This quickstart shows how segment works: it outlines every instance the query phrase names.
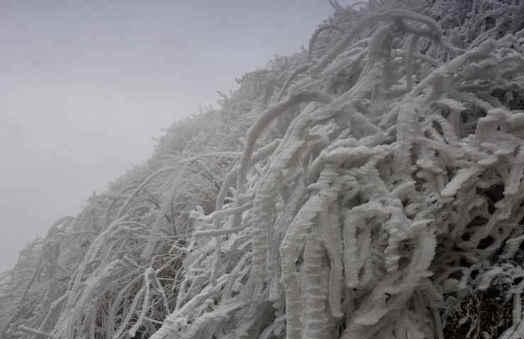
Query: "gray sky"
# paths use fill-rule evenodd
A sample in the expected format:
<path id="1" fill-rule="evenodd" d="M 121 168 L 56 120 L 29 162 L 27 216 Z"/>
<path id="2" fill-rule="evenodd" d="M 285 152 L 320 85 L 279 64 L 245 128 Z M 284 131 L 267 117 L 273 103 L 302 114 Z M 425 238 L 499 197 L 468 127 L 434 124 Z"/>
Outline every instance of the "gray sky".
<path id="1" fill-rule="evenodd" d="M 102 190 L 105 184 L 133 165 L 147 158 L 157 137 L 175 120 L 197 111 L 200 104 L 212 104 L 216 99 L 216 90 L 232 89 L 234 78 L 265 63 L 275 54 L 286 55 L 298 50 L 307 40 L 316 25 L 332 12 L 327 0 L 63 0 L 0 0 L 0 223 L 0 272 L 15 263 L 18 251 L 28 242 L 46 231 L 52 222 L 62 216 L 76 214 L 94 190 Z"/>

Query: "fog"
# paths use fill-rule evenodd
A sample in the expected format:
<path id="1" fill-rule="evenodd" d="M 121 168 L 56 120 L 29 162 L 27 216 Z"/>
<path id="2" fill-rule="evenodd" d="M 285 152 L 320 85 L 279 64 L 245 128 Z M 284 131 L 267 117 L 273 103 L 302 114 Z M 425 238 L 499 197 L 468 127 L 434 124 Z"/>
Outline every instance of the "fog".
<path id="1" fill-rule="evenodd" d="M 38 235 L 44 234 L 52 222 L 62 216 L 76 214 L 93 191 L 101 191 L 107 183 L 132 166 L 147 158 L 153 149 L 154 141 L 172 122 L 198 110 L 200 105 L 211 104 L 216 100 L 216 90 L 226 91 L 233 87 L 234 78 L 265 63 L 275 54 L 290 54 L 306 44 L 309 33 L 332 11 L 326 0 L 253 0 L 91 1 L 17 1 L 1 0 L 0 5 L 0 41 L 2 52 L 0 56 L 0 272 L 14 264 L 19 250 Z"/>

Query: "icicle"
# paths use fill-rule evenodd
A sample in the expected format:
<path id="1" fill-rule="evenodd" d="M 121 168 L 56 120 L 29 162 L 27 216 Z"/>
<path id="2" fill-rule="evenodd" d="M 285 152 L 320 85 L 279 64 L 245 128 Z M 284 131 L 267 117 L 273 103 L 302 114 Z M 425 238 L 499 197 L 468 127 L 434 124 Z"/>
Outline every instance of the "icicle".
<path id="1" fill-rule="evenodd" d="M 413 35 L 409 41 L 408 54 L 407 59 L 406 72 L 407 72 L 406 76 L 407 82 L 406 81 L 407 91 L 411 91 L 413 87 L 414 67 L 415 69 L 414 60 L 413 61 L 415 53 L 416 55 L 419 36 L 417 35 Z"/>
<path id="2" fill-rule="evenodd" d="M 320 239 L 320 235 L 317 230 L 307 238 L 304 251 L 304 265 L 303 269 L 304 287 L 304 305 L 303 328 L 303 339 L 324 339 L 330 336 L 329 322 L 327 306 L 327 286 L 325 274 L 326 261 L 324 248 Z"/>
<path id="3" fill-rule="evenodd" d="M 334 203 L 331 207 L 329 206 L 320 212 L 319 220 L 320 222 L 320 230 L 323 238 L 324 246 L 330 262 L 329 271 L 329 282 L 328 297 L 331 315 L 336 318 L 340 318 L 343 316 L 342 307 L 342 298 L 344 278 L 343 275 L 343 264 L 342 260 L 343 252 L 341 225 L 339 225 L 338 214 L 339 212 Z"/>

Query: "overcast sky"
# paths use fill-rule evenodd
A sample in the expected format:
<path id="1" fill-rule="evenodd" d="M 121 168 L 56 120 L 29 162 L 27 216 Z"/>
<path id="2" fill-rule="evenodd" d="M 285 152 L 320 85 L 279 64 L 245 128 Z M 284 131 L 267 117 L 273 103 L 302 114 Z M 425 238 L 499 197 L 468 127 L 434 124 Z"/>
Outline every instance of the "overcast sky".
<path id="1" fill-rule="evenodd" d="M 332 12 L 327 0 L 55 0 L 0 0 L 0 271 L 13 265 L 20 249 L 39 234 L 44 234 L 52 222 L 62 216 L 76 214 L 93 191 L 101 191 L 107 183 L 132 166 L 146 159 L 153 149 L 153 137 L 157 137 L 174 121 L 198 110 L 199 105 L 213 103 L 216 99 L 216 90 L 232 89 L 234 77 L 263 65 L 275 54 L 286 55 L 300 49 L 316 26 Z"/>

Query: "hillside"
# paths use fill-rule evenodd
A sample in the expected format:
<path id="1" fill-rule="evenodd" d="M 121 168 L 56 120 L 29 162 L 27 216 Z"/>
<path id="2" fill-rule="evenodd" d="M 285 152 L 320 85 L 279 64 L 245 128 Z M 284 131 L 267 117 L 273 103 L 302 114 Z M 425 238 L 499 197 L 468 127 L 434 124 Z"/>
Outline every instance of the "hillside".
<path id="1" fill-rule="evenodd" d="M 239 77 L 237 91 L 223 95 L 218 107 L 173 124 L 158 142 L 150 160 L 117 178 L 104 193 L 93 195 L 79 215 L 58 220 L 46 235 L 23 250 L 15 267 L 0 276 L 0 339 L 119 339 L 130 338 L 173 339 L 253 339 L 490 338 L 512 339 L 523 338 L 524 233 L 524 0 L 373 0 L 346 7 L 330 0 L 335 12 L 312 34 L 308 48 L 289 57 L 276 57 L 264 68 Z"/>

